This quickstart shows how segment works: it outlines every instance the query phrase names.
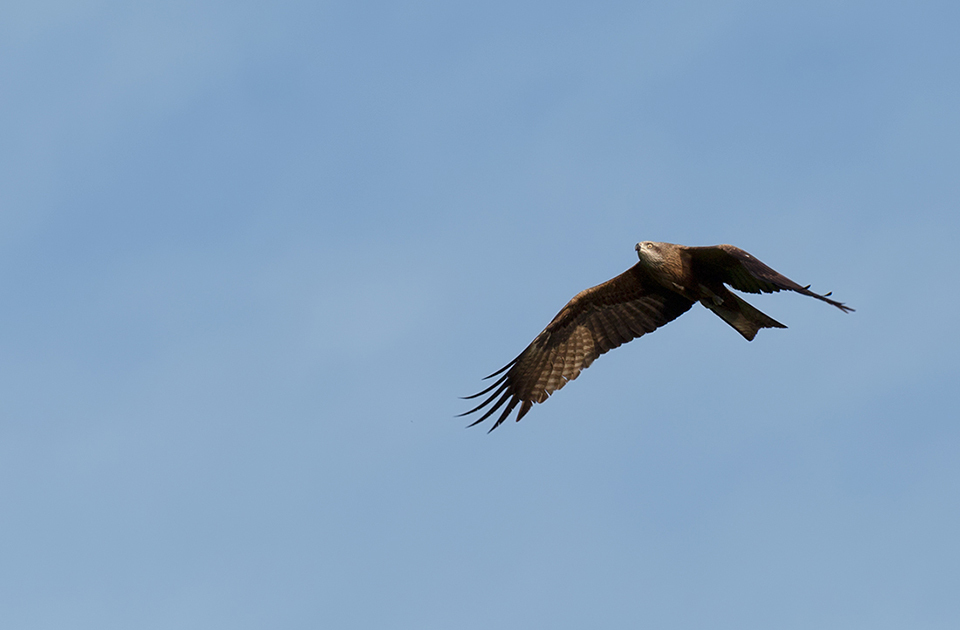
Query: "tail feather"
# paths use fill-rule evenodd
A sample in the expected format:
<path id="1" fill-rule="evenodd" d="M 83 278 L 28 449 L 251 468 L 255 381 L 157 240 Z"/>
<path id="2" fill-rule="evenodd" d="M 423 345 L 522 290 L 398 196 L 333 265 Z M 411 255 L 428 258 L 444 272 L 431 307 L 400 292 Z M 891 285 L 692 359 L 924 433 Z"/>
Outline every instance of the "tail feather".
<path id="1" fill-rule="evenodd" d="M 761 328 L 786 328 L 786 326 L 765 314 L 731 292 L 727 292 L 719 304 L 716 300 L 708 299 L 701 300 L 701 303 L 720 317 L 750 342 Z"/>

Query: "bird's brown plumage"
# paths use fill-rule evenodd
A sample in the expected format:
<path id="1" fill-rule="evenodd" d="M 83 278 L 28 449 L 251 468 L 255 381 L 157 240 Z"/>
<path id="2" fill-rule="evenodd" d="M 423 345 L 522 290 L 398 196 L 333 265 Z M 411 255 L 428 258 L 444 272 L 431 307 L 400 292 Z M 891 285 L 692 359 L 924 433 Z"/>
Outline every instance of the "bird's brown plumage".
<path id="1" fill-rule="evenodd" d="M 581 292 L 572 299 L 522 353 L 487 379 L 501 375 L 491 386 L 469 398 L 489 395 L 483 402 L 461 416 L 476 412 L 490 405 L 483 415 L 469 426 L 480 423 L 504 407 L 490 431 L 500 425 L 519 404 L 517 422 L 537 403 L 543 402 L 553 393 L 575 378 L 601 354 L 654 330 L 678 317 L 699 301 L 723 319 L 750 341 L 762 327 L 785 327 L 730 292 L 725 285 L 751 293 L 790 290 L 819 299 L 846 311 L 854 310 L 824 295 L 817 294 L 785 277 L 744 251 L 731 245 L 695 247 L 645 241 L 636 245 L 640 262 L 611 280 Z"/>

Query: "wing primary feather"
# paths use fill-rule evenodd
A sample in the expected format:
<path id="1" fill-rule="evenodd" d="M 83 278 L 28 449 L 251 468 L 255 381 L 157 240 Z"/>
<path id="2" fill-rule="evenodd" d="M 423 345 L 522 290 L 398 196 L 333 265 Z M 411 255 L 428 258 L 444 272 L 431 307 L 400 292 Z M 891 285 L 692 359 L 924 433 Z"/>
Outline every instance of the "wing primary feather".
<path id="1" fill-rule="evenodd" d="M 483 421 L 489 417 L 498 409 L 509 399 L 511 398 L 511 392 L 507 391 L 500 398 L 491 408 L 486 411 L 482 417 L 468 426 L 473 426 Z"/>
<path id="2" fill-rule="evenodd" d="M 521 404 L 516 420 L 518 422 L 532 407 L 534 402 L 526 400 Z"/>
<path id="3" fill-rule="evenodd" d="M 483 378 L 483 380 L 489 379 L 502 373 L 511 367 L 518 362 L 518 361 L 523 354 L 519 355 L 514 359 L 510 362 L 495 372 Z"/>
<path id="4" fill-rule="evenodd" d="M 475 412 L 479 410 L 488 404 L 507 389 L 511 384 L 508 382 L 504 382 L 492 395 L 477 406 L 469 411 L 458 415 L 457 417 L 461 417 Z"/>
<path id="5" fill-rule="evenodd" d="M 503 423 L 506 418 L 507 418 L 519 401 L 518 397 L 514 396 L 503 412 L 488 432 L 488 434 Z"/>
<path id="6" fill-rule="evenodd" d="M 472 395 L 460 398 L 464 400 L 474 399 L 487 393 L 503 383 L 503 382 L 509 375 L 505 375 L 496 381 L 491 385 L 482 391 Z"/>

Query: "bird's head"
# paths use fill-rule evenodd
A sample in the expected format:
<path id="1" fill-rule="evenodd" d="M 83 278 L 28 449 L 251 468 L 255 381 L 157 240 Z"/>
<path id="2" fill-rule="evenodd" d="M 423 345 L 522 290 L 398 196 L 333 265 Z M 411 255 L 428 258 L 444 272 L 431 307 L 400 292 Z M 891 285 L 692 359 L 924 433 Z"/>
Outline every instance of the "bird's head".
<path id="1" fill-rule="evenodd" d="M 635 249 L 640 260 L 646 264 L 653 267 L 661 266 L 664 262 L 664 255 L 661 247 L 662 243 L 648 241 L 644 241 L 636 244 Z"/>

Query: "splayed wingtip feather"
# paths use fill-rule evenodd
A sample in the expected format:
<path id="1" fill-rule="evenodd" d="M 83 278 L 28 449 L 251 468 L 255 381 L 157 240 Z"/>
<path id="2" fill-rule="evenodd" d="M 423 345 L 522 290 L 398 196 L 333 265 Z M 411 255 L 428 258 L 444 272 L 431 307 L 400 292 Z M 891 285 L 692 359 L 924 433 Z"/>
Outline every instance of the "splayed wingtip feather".
<path id="1" fill-rule="evenodd" d="M 496 428 L 501 425 L 510 414 L 519 401 L 519 397 L 513 396 L 510 402 L 504 410 L 503 412 L 488 432 L 488 434 Z"/>
<path id="2" fill-rule="evenodd" d="M 473 399 L 483 395 L 492 390 L 503 382 L 509 375 L 504 375 L 490 386 L 482 391 L 472 395 L 464 397 L 460 397 L 461 399 L 466 400 Z"/>
<path id="3" fill-rule="evenodd" d="M 509 382 L 504 382 L 492 395 L 477 406 L 472 409 L 457 416 L 458 418 L 478 411 L 504 392 L 509 386 Z"/>
<path id="4" fill-rule="evenodd" d="M 469 426 L 473 426 L 482 422 L 489 417 L 501 407 L 507 400 L 511 398 L 511 394 L 508 392 L 503 394 L 499 400 L 489 409 L 484 413 L 485 414 Z"/>
<path id="5" fill-rule="evenodd" d="M 501 368 L 493 373 L 487 376 L 483 377 L 483 381 L 489 379 L 502 373 L 517 363 L 522 353 L 511 361 Z"/>

